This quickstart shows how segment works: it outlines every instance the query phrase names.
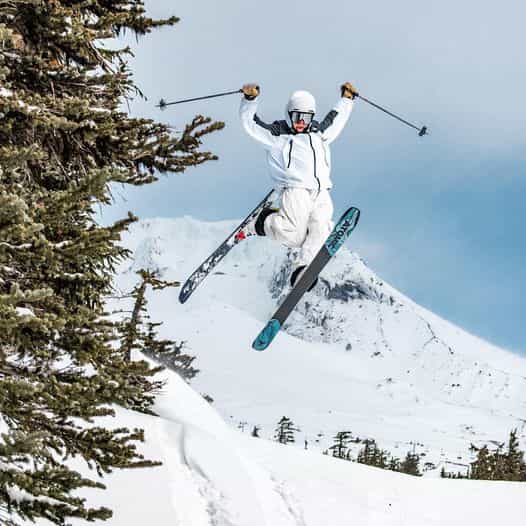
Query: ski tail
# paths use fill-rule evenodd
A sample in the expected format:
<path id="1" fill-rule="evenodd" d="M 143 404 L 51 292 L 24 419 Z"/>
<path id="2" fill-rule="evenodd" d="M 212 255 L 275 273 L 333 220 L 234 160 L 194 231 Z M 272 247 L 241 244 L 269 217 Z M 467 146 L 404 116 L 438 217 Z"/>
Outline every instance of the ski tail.
<path id="1" fill-rule="evenodd" d="M 254 341 L 252 346 L 255 350 L 262 351 L 266 349 L 270 344 L 281 328 L 281 325 L 279 321 L 275 319 L 271 319 L 267 324 Z"/>
<path id="2" fill-rule="evenodd" d="M 242 222 L 225 240 L 191 275 L 184 284 L 180 292 L 179 297 L 180 303 L 185 303 L 195 290 L 230 251 L 234 246 L 246 238 L 244 231 L 246 227 L 261 211 L 264 208 L 270 204 L 274 198 L 275 191 L 271 190 Z"/>

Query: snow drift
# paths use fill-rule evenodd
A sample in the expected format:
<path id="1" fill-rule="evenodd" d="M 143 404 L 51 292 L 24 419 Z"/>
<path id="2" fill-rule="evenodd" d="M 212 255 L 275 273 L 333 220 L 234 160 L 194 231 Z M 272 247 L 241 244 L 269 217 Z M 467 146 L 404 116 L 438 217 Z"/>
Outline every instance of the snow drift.
<path id="1" fill-rule="evenodd" d="M 115 516 L 107 523 L 113 526 L 133 526 L 147 524 L 158 526 L 319 526 L 327 524 L 357 524 L 371 526 L 430 526 L 434 524 L 492 526 L 498 522 L 511 525 L 521 525 L 525 509 L 526 485 L 519 483 L 495 483 L 438 479 L 422 479 L 369 467 L 243 435 L 227 426 L 214 409 L 174 373 L 164 372 L 166 385 L 155 406 L 158 417 L 142 415 L 119 408 L 109 425 L 142 426 L 146 431 L 146 442 L 142 448 L 145 455 L 163 462 L 161 467 L 139 470 L 118 471 L 106 478 L 108 491 L 89 491 L 90 503 L 112 507 Z"/>

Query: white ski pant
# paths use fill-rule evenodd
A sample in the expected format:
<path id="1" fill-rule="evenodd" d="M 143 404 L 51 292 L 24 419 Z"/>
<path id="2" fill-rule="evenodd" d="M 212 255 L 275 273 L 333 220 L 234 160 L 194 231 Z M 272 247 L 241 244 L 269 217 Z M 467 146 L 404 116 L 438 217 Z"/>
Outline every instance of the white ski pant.
<path id="1" fill-rule="evenodd" d="M 312 190 L 300 188 L 284 188 L 279 198 L 279 212 L 271 214 L 266 219 L 264 224 L 265 234 L 272 239 L 276 240 L 291 248 L 301 248 L 297 262 L 297 266 L 309 264 L 320 249 L 333 227 L 332 217 L 333 213 L 333 204 L 328 190 Z"/>

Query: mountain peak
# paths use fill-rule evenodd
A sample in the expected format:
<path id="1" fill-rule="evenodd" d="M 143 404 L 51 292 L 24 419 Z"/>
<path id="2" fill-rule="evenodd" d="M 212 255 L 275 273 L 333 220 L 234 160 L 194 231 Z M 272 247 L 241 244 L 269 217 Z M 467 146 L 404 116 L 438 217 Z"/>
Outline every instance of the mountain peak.
<path id="1" fill-rule="evenodd" d="M 394 448 L 418 438 L 428 456 L 438 462 L 442 455 L 466 456 L 470 441 L 502 438 L 514 427 L 524 428 L 522 418 L 526 404 L 526 360 L 491 345 L 422 308 L 375 274 L 357 254 L 343 248 L 324 270 L 314 291 L 305 295 L 270 349 L 260 355 L 249 350 L 250 344 L 286 292 L 294 253 L 265 238 L 251 238 L 237 246 L 202 284 L 187 304 L 179 305 L 176 291 L 161 292 L 150 299 L 154 319 L 165 322 L 164 328 L 170 338 L 188 341 L 193 354 L 197 355 L 201 373 L 195 380 L 201 390 L 212 395 L 223 414 L 268 428 L 282 414 L 294 415 L 309 441 L 321 430 L 330 433 L 349 428 Z M 132 264 L 123 265 L 119 282 L 127 289 L 136 278 L 133 273 L 142 266 L 161 271 L 165 279 L 184 281 L 233 229 L 238 221 L 206 222 L 187 217 L 174 219 L 149 219 L 132 226 L 123 243 L 134 254 Z"/>

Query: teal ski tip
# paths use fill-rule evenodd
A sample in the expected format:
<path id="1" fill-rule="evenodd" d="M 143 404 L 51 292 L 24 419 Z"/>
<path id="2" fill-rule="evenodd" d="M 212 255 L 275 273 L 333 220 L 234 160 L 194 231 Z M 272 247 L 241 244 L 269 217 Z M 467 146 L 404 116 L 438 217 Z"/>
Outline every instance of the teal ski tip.
<path id="1" fill-rule="evenodd" d="M 260 351 L 265 350 L 270 344 L 280 329 L 281 325 L 279 321 L 275 319 L 271 319 L 267 324 L 254 341 L 252 345 L 253 349 Z"/>
<path id="2" fill-rule="evenodd" d="M 336 225 L 324 245 L 332 258 L 350 235 L 358 223 L 360 216 L 360 210 L 355 207 L 351 207 L 344 213 Z"/>

